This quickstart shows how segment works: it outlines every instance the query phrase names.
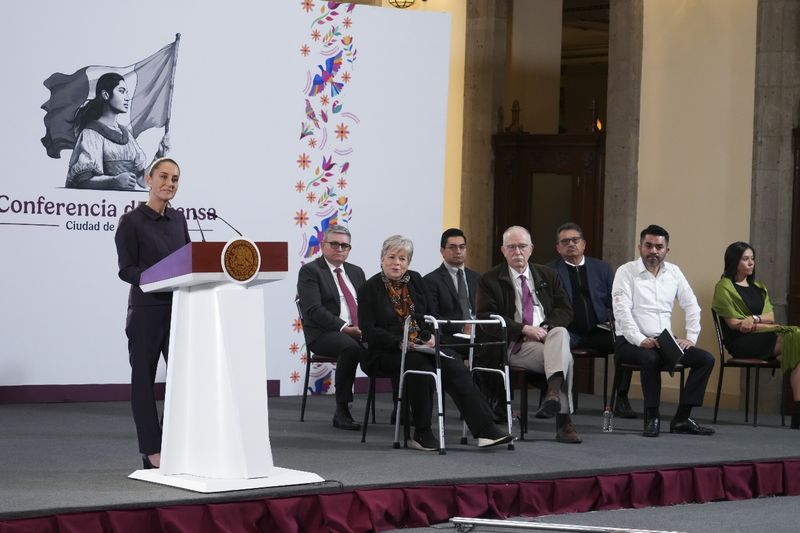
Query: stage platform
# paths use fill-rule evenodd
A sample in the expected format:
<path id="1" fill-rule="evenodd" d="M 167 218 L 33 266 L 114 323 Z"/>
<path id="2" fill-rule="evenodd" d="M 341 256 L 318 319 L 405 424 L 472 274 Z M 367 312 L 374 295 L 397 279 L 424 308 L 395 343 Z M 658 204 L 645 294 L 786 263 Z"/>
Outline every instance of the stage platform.
<path id="1" fill-rule="evenodd" d="M 791 481 L 800 470 L 800 432 L 781 427 L 779 415 L 760 414 L 758 429 L 743 423 L 743 412 L 721 412 L 715 437 L 703 437 L 668 434 L 668 420 L 675 406 L 663 405 L 665 431 L 657 440 L 641 437 L 642 420 L 616 420 L 614 433 L 601 432 L 601 403 L 598 397 L 583 394 L 574 420 L 584 442 L 578 446 L 556 443 L 554 421 L 530 419 L 525 441 L 517 441 L 513 452 L 501 447 L 480 451 L 472 438 L 467 446 L 460 444 L 460 425 L 454 405 L 447 403 L 447 455 L 392 448 L 393 426 L 388 425 L 391 403 L 388 394 L 378 394 L 377 424 L 370 425 L 365 444 L 360 443 L 360 433 L 337 430 L 330 425 L 335 403 L 332 396 L 310 396 L 304 422 L 299 422 L 300 397 L 270 398 L 270 433 L 275 466 L 319 473 L 325 483 L 213 494 L 202 494 L 129 479 L 128 474 L 141 467 L 129 405 L 125 402 L 65 404 L 0 405 L 0 531 L 11 531 L 17 519 L 118 510 L 186 508 L 228 502 L 300 501 L 307 495 L 393 494 L 391 489 L 475 487 L 530 487 L 549 480 L 620 479 L 631 474 L 670 471 L 746 472 L 741 482 L 751 487 L 729 487 L 721 472 L 721 489 L 703 496 L 709 501 L 794 493 L 800 480 Z M 371 520 L 377 529 L 424 525 L 425 518 L 411 517 L 406 521 L 395 515 Z M 503 508 L 501 498 L 489 503 L 489 509 L 503 517 L 530 506 L 520 501 Z M 606 508 L 637 506 L 639 497 L 632 488 L 628 480 L 628 495 L 608 504 Z M 357 395 L 352 411 L 356 419 L 364 415 L 365 395 Z M 695 409 L 696 420 L 710 424 L 711 408 Z M 671 503 L 672 496 L 656 496 L 657 504 Z M 658 473 L 659 483 L 666 487 L 669 479 Z M 782 478 L 766 482 L 767 473 Z M 641 403 L 633 400 L 634 409 L 641 409 Z M 678 485 L 688 483 L 679 475 Z M 579 482 L 572 490 L 583 490 Z"/>

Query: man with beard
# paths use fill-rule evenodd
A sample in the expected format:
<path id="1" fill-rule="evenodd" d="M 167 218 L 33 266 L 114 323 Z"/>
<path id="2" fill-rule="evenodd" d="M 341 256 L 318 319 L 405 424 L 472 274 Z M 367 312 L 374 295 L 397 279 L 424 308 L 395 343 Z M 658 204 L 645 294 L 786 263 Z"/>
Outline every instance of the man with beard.
<path id="1" fill-rule="evenodd" d="M 659 409 L 661 386 L 662 357 L 657 337 L 665 328 L 671 332 L 671 312 L 676 297 L 686 316 L 686 339 L 675 339 L 684 353 L 680 361 L 682 365 L 691 369 L 679 402 L 678 410 L 670 423 L 670 432 L 700 435 L 713 435 L 714 429 L 699 425 L 690 418 L 692 407 L 702 405 L 704 394 L 714 363 L 713 355 L 695 346 L 700 330 L 700 308 L 693 292 L 681 270 L 675 265 L 665 261 L 669 248 L 669 234 L 663 227 L 651 225 L 641 231 L 639 246 L 640 258 L 623 265 L 616 272 L 612 290 L 613 310 L 616 322 L 616 354 L 622 363 L 632 363 L 640 366 L 645 412 L 643 436 L 658 437 L 660 430 L 660 416 Z"/>

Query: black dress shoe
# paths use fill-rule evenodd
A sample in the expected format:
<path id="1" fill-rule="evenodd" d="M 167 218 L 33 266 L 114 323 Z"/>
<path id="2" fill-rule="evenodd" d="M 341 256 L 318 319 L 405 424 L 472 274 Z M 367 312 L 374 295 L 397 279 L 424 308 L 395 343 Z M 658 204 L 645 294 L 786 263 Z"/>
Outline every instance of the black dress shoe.
<path id="1" fill-rule="evenodd" d="M 658 437 L 660 433 L 660 420 L 658 417 L 654 417 L 645 420 L 644 428 L 643 432 L 643 436 L 648 437 Z"/>
<path id="2" fill-rule="evenodd" d="M 698 425 L 693 419 L 689 418 L 681 421 L 672 420 L 670 423 L 670 433 L 688 434 L 709 436 L 714 434 L 715 430 L 710 427 Z"/>
<path id="3" fill-rule="evenodd" d="M 142 454 L 143 469 L 155 469 L 158 468 L 154 465 L 153 465 L 149 458 L 150 457 L 146 454 Z"/>
<path id="4" fill-rule="evenodd" d="M 614 411 L 614 416 L 622 418 L 626 418 L 633 419 L 637 418 L 637 414 L 632 408 L 627 397 L 628 396 L 624 396 L 618 395 L 615 402 Z"/>
<path id="5" fill-rule="evenodd" d="M 341 412 L 337 412 L 333 418 L 333 427 L 346 430 L 361 430 L 361 425 L 353 420 L 349 413 Z"/>

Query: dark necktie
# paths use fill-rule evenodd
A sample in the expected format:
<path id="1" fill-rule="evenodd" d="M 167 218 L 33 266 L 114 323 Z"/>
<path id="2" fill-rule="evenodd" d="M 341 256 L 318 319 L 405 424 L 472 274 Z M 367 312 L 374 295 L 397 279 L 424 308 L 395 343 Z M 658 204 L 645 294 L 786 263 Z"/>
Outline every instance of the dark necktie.
<path id="1" fill-rule="evenodd" d="M 522 311 L 522 320 L 524 325 L 532 325 L 534 308 L 532 296 L 526 280 L 526 276 L 522 275 L 519 278 L 521 285 L 521 291 L 522 297 L 521 301 Z M 521 339 L 516 341 L 512 347 L 512 353 L 517 353 L 521 349 L 522 341 Z"/>
<path id="2" fill-rule="evenodd" d="M 350 315 L 352 325 L 358 327 L 357 303 L 354 297 L 348 288 L 342 274 L 342 269 L 337 267 L 334 271 L 336 274 L 338 283 L 346 302 Z"/>
<path id="3" fill-rule="evenodd" d="M 463 270 L 459 268 L 456 275 L 457 279 L 457 284 L 458 300 L 462 314 L 462 319 L 467 320 L 471 319 L 470 309 L 466 285 Z"/>

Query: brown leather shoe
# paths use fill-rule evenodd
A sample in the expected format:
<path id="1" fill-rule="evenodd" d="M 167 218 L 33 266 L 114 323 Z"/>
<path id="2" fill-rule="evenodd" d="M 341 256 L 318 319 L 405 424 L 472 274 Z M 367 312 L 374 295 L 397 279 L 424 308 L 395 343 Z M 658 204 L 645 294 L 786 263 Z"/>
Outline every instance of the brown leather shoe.
<path id="1" fill-rule="evenodd" d="M 570 422 L 569 422 L 558 427 L 556 435 L 556 441 L 564 443 L 580 443 L 582 442 L 578 434 L 574 425 Z"/>

